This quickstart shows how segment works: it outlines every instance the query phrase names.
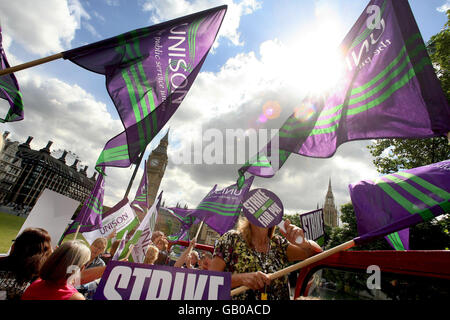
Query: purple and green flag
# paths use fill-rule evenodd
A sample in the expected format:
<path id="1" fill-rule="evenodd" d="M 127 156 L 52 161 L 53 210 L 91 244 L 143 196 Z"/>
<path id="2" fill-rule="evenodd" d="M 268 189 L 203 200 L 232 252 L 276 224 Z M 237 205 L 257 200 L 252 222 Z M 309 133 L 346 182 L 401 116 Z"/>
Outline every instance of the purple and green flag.
<path id="1" fill-rule="evenodd" d="M 444 136 L 450 131 L 450 108 L 436 75 L 419 30 L 407 0 L 371 0 L 342 42 L 340 47 L 346 68 L 344 75 L 335 91 L 326 97 L 320 98 L 307 97 L 300 108 L 287 119 L 276 136 L 280 151 L 278 165 L 272 163 L 262 152 L 254 163 L 248 163 L 239 170 L 240 177 L 247 171 L 252 174 L 264 177 L 272 177 L 291 153 L 310 157 L 323 158 L 331 157 L 342 143 L 356 140 L 390 138 L 426 138 Z"/>
<path id="2" fill-rule="evenodd" d="M 194 223 L 199 223 L 196 217 L 190 214 L 196 209 L 187 209 L 175 207 L 171 208 L 165 208 L 170 214 L 178 220 L 181 224 L 180 231 L 175 234 L 167 236 L 168 240 L 172 242 L 175 242 L 181 239 L 185 239 L 187 234 L 189 236 L 189 231 L 191 227 L 192 227 Z"/>
<path id="3" fill-rule="evenodd" d="M 147 169 L 147 163 L 145 160 L 144 171 L 143 176 L 142 176 L 140 184 L 136 192 L 135 198 L 134 199 L 131 203 L 130 205 L 135 209 L 140 210 L 138 211 L 148 210 L 148 196 Z"/>
<path id="4" fill-rule="evenodd" d="M 192 85 L 216 37 L 228 6 L 221 6 L 155 25 L 139 29 L 102 41 L 64 52 L 63 57 L 91 71 L 105 75 L 107 90 L 119 114 L 125 130 L 107 142 L 96 164 L 97 171 L 103 166 L 128 167 L 133 163 L 176 111 Z"/>
<path id="5" fill-rule="evenodd" d="M 242 188 L 238 188 L 237 184 L 231 185 L 221 190 L 216 190 L 217 184 L 213 188 L 193 211 L 190 215 L 197 218 L 201 221 L 203 220 L 207 225 L 217 232 L 222 235 L 226 232 L 234 227 L 242 209 L 242 201 L 252 185 L 254 177 L 252 175 L 250 178 L 244 181 Z"/>
<path id="6" fill-rule="evenodd" d="M 372 181 L 362 181 L 349 186 L 351 199 L 355 210 L 359 237 L 353 240 L 358 244 L 387 235 L 393 243 L 396 249 L 401 250 L 405 240 L 402 236 L 402 231 L 417 223 L 430 220 L 442 214 L 450 213 L 450 159 L 441 162 L 382 176 Z"/>
<path id="7" fill-rule="evenodd" d="M 8 101 L 10 107 L 4 119 L 0 118 L 0 123 L 19 121 L 24 119 L 24 111 L 22 97 L 22 93 L 20 92 L 19 85 L 15 76 L 12 72 L 11 74 L 0 76 L 0 98 L 4 99 Z M 0 70 L 2 70 L 10 67 L 4 50 L 2 44 L 2 31 L 0 25 Z"/>
<path id="8" fill-rule="evenodd" d="M 103 210 L 103 204 L 105 184 L 104 178 L 102 174 L 99 174 L 94 187 L 90 195 L 86 199 L 80 211 L 74 220 L 69 226 L 62 236 L 60 242 L 67 234 L 75 233 L 79 226 L 79 233 L 88 232 L 94 229 L 98 229 L 102 228 Z M 102 171 L 106 170 L 102 167 Z"/>
<path id="9" fill-rule="evenodd" d="M 133 261 L 141 263 L 144 261 L 146 252 L 149 245 L 151 241 L 152 234 L 156 225 L 157 220 L 162 197 L 163 191 L 160 192 L 160 193 L 134 233 L 128 242 L 124 251 L 120 257 L 123 258 L 128 253 L 130 245 L 133 243 L 134 247 L 131 253 L 131 257 Z"/>

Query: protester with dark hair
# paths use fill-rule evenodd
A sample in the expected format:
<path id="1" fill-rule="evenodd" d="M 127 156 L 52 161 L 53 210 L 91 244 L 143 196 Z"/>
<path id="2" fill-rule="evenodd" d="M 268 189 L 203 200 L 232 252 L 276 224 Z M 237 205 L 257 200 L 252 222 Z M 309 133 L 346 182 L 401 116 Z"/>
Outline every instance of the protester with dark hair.
<path id="1" fill-rule="evenodd" d="M 78 240 L 73 240 L 64 243 L 56 249 L 47 259 L 42 266 L 39 274 L 39 278 L 35 281 L 26 289 L 21 298 L 23 300 L 85 300 L 85 297 L 75 289 L 76 283 L 80 281 L 80 277 L 79 272 L 84 269 L 87 262 L 89 261 L 91 253 L 88 247 L 82 242 Z"/>
<path id="2" fill-rule="evenodd" d="M 37 278 L 42 265 L 47 258 L 52 253 L 51 238 L 46 230 L 39 228 L 27 228 L 14 240 L 9 255 L 5 257 L 0 258 L 0 292 L 6 292 L 5 300 L 18 300 L 30 283 Z"/>
<path id="3" fill-rule="evenodd" d="M 232 299 L 241 300 L 290 300 L 288 277 L 286 276 L 271 280 L 268 275 L 286 267 L 290 261 L 303 260 L 323 250 L 313 241 L 306 239 L 299 245 L 295 242 L 298 236 L 304 237 L 303 230 L 293 225 L 292 226 L 287 218 L 285 222 L 286 233 L 282 232 L 285 237 L 274 235 L 274 228 L 264 228 L 253 225 L 246 218 L 241 217 L 237 230 L 231 230 L 222 235 L 216 242 L 213 259 L 209 267 L 211 271 L 232 272 L 232 288 L 245 286 L 251 289 L 240 294 L 232 296 Z"/>

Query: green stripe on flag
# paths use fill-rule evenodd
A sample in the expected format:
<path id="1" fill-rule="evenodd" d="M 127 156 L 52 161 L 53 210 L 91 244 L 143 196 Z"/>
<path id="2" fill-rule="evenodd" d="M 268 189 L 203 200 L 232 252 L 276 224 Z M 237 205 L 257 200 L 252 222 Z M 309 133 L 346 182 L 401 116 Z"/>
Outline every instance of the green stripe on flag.
<path id="1" fill-rule="evenodd" d="M 224 204 L 215 202 L 207 201 L 203 201 L 205 202 L 201 202 L 200 205 L 205 204 L 211 204 L 217 206 L 228 207 L 235 208 L 239 207 L 239 204 L 235 205 L 231 204 Z"/>
<path id="2" fill-rule="evenodd" d="M 414 204 L 409 201 L 400 194 L 387 183 L 380 179 L 378 179 L 374 182 L 393 199 L 406 210 L 410 213 L 413 214 L 417 213 L 420 209 Z"/>
<path id="3" fill-rule="evenodd" d="M 395 233 L 390 234 L 387 236 L 396 250 L 402 251 L 406 250 L 405 249 L 401 240 L 399 236 L 398 232 L 393 232 Z"/>
<path id="4" fill-rule="evenodd" d="M 431 207 L 431 206 L 438 205 L 438 202 L 414 187 L 403 180 L 392 175 L 386 175 L 388 176 L 384 176 L 384 178 L 388 179 L 395 183 L 400 187 L 402 188 L 421 201 L 427 205 Z"/>
<path id="5" fill-rule="evenodd" d="M 225 216 L 238 216 L 239 214 L 239 210 L 238 212 L 230 213 L 217 210 L 210 208 L 211 207 L 198 206 L 197 209 L 201 209 L 205 211 L 213 212 L 220 215 Z"/>
<path id="6" fill-rule="evenodd" d="M 399 172 L 395 174 L 405 177 L 421 186 L 426 189 L 430 191 L 438 196 L 443 199 L 448 200 L 450 199 L 450 193 L 449 193 L 442 189 L 438 187 L 419 177 L 407 172 Z"/>

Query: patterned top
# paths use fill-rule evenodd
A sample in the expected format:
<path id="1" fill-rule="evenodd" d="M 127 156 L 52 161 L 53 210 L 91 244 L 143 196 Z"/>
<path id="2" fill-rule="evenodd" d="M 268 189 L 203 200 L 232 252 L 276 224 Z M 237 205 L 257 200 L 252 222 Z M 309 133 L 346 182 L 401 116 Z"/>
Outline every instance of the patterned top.
<path id="1" fill-rule="evenodd" d="M 27 281 L 20 283 L 16 280 L 16 276 L 13 272 L 4 270 L 0 270 L 0 292 L 7 292 L 5 297 L 5 293 L 0 293 L 0 300 L 4 299 L 9 300 L 19 300 L 25 290 L 31 283 Z"/>
<path id="2" fill-rule="evenodd" d="M 241 234 L 234 230 L 230 230 L 220 237 L 217 241 L 215 246 L 214 255 L 222 258 L 226 265 L 224 272 L 239 273 L 248 273 L 260 271 L 266 273 L 272 273 L 284 268 L 288 265 L 287 248 L 289 244 L 287 240 L 283 237 L 276 235 L 270 240 L 270 250 L 266 253 L 261 253 L 248 246 Z M 290 300 L 288 276 L 284 276 L 271 281 L 271 285 L 265 288 L 268 300 Z M 232 296 L 232 300 L 261 300 L 261 294 L 265 289 L 259 290 L 248 290 L 241 294 Z"/>

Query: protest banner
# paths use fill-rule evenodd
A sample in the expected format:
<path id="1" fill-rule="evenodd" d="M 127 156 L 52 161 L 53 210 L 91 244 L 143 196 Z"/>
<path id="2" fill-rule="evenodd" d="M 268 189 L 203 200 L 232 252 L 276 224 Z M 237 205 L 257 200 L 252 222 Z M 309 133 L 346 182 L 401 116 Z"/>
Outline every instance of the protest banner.
<path id="1" fill-rule="evenodd" d="M 313 211 L 305 213 L 300 215 L 301 224 L 304 231 L 305 237 L 306 239 L 316 241 L 321 247 L 324 243 L 324 237 L 325 233 L 324 224 L 323 213 L 323 209 L 318 209 Z"/>
<path id="2" fill-rule="evenodd" d="M 102 227 L 100 228 L 92 229 L 92 231 L 84 232 L 82 233 L 84 237 L 90 244 L 96 239 L 100 237 L 106 237 L 110 234 L 115 230 L 117 232 L 116 239 L 120 240 L 123 236 L 126 231 L 131 231 L 134 227 L 138 225 L 139 221 L 133 210 L 130 206 L 128 199 L 123 199 L 107 212 L 102 222 Z"/>
<path id="3" fill-rule="evenodd" d="M 108 264 L 94 296 L 94 300 L 230 300 L 231 277 L 230 273 L 181 268 L 177 268 L 160 265 L 154 265 L 117 261 L 113 261 Z"/>
<path id="4" fill-rule="evenodd" d="M 30 227 L 45 229 L 51 236 L 52 247 L 56 246 L 71 218 L 79 205 L 79 202 L 68 197 L 45 188 L 44 190 L 38 199 L 36 203 L 23 224 L 18 234 L 22 233 L 23 230 Z"/>

